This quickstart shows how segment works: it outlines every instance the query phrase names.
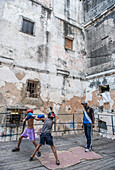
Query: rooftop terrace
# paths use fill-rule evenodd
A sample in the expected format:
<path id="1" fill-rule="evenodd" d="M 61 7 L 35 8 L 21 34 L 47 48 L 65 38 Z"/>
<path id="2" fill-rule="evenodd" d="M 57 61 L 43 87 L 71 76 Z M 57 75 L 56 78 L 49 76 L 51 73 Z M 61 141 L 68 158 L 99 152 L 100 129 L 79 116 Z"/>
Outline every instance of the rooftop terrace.
<path id="1" fill-rule="evenodd" d="M 42 165 L 35 157 L 33 161 L 29 163 L 29 158 L 33 151 L 34 151 L 34 147 L 32 143 L 27 139 L 24 139 L 21 144 L 21 148 L 20 152 L 11 152 L 12 148 L 13 148 L 17 145 L 17 141 L 5 142 L 0 142 L 0 170 L 30 170 L 28 169 L 37 170 L 47 170 L 47 168 Z M 102 159 L 90 160 L 83 160 L 78 164 L 65 168 L 63 169 L 66 170 L 77 170 L 75 169 L 82 170 L 94 170 L 98 169 L 105 170 L 114 170 L 115 168 L 115 140 L 105 138 L 95 134 L 93 137 L 92 141 L 93 145 L 93 150 L 96 154 L 97 153 L 103 157 Z M 81 134 L 70 135 L 66 135 L 59 137 L 54 137 L 54 142 L 55 146 L 58 151 L 65 150 L 67 150 L 71 148 L 79 146 L 84 147 L 86 143 L 86 141 L 83 137 L 83 136 L 82 132 Z M 42 154 L 46 152 L 52 152 L 52 151 L 48 145 L 47 145 L 40 147 L 40 150 Z M 36 141 L 38 144 L 38 139 Z"/>

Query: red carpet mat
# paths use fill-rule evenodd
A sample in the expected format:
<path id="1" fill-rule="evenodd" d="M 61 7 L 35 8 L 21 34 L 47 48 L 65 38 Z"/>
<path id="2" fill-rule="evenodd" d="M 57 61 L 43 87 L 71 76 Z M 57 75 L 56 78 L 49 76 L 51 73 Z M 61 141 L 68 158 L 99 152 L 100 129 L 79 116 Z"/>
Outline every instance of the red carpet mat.
<path id="1" fill-rule="evenodd" d="M 43 165 L 47 168 L 52 170 L 60 168 L 63 168 L 75 165 L 75 164 L 80 163 L 80 160 L 88 160 L 99 159 L 103 157 L 99 155 L 92 151 L 90 152 L 85 152 L 85 149 L 81 147 L 74 147 L 76 148 L 72 148 L 66 151 L 65 150 L 59 151 L 57 151 L 58 157 L 60 161 L 60 166 L 56 165 L 55 160 L 53 153 L 42 153 L 44 154 L 40 153 L 42 154 L 41 157 L 38 158 L 36 155 L 36 157 L 41 163 Z"/>

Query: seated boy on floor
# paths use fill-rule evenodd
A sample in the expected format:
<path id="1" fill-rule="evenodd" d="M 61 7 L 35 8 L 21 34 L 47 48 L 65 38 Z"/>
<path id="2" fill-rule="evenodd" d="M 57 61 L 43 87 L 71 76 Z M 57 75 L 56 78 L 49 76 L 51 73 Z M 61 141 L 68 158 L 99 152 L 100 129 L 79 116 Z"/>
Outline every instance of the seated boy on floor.
<path id="1" fill-rule="evenodd" d="M 29 109 L 26 111 L 27 115 L 23 121 L 24 122 L 28 121 L 28 125 L 24 132 L 23 132 L 19 138 L 19 140 L 17 145 L 18 146 L 13 149 L 12 148 L 12 152 L 15 152 L 20 150 L 20 146 L 22 139 L 22 138 L 26 138 L 29 137 L 29 141 L 32 141 L 35 147 L 37 146 L 36 141 L 35 143 L 35 139 L 34 124 L 34 120 L 35 116 L 33 114 L 33 110 L 31 109 Z M 38 156 L 40 156 L 40 153 L 38 149 Z"/>
<path id="2" fill-rule="evenodd" d="M 44 122 L 41 133 L 40 138 L 40 144 L 38 144 L 38 145 L 35 149 L 35 150 L 31 156 L 30 159 L 30 161 L 32 161 L 35 154 L 39 149 L 40 147 L 46 143 L 46 144 L 50 145 L 54 154 L 56 160 L 56 164 L 59 165 L 60 165 L 60 163 L 58 159 L 57 153 L 53 143 L 53 138 L 51 134 L 52 128 L 53 123 L 54 123 L 53 119 L 55 118 L 55 115 L 53 111 L 52 112 L 52 107 L 50 107 L 51 111 L 48 115 L 48 118 L 35 118 L 35 120 L 36 120 L 40 121 L 38 120 L 44 121 Z"/>

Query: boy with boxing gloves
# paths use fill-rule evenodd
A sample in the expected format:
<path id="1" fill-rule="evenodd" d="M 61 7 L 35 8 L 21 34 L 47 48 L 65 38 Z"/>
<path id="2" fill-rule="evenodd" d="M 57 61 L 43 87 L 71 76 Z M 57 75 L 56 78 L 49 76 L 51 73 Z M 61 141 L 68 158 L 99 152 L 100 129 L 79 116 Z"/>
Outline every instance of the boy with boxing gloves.
<path id="1" fill-rule="evenodd" d="M 25 123 L 27 121 L 28 121 L 28 125 L 24 132 L 23 132 L 19 138 L 19 140 L 16 148 L 12 149 L 12 152 L 15 152 L 20 150 L 20 146 L 22 139 L 22 138 L 26 138 L 29 137 L 29 141 L 32 141 L 35 147 L 37 146 L 36 141 L 35 143 L 35 139 L 34 124 L 34 120 L 35 116 L 33 114 L 33 110 L 31 109 L 29 109 L 25 112 L 27 112 L 27 115 L 23 121 Z M 38 117 L 46 117 L 43 115 L 38 115 Z M 38 149 L 38 155 L 39 157 L 41 153 L 40 153 Z M 24 130 L 24 127 L 23 128 Z"/>
<path id="2" fill-rule="evenodd" d="M 46 143 L 46 144 L 50 145 L 53 152 L 56 160 L 56 164 L 59 165 L 60 165 L 60 163 L 58 159 L 57 153 L 53 143 L 53 138 L 51 134 L 52 128 L 52 126 L 54 122 L 55 115 L 53 111 L 52 112 L 52 107 L 50 107 L 51 112 L 48 114 L 48 118 L 35 118 L 35 120 L 36 120 L 40 121 L 38 120 L 44 121 L 44 125 L 43 125 L 40 137 L 40 144 L 38 144 L 38 145 L 35 149 L 35 150 L 31 156 L 30 159 L 30 161 L 32 161 L 34 156 L 37 151 L 39 151 L 39 148 Z"/>

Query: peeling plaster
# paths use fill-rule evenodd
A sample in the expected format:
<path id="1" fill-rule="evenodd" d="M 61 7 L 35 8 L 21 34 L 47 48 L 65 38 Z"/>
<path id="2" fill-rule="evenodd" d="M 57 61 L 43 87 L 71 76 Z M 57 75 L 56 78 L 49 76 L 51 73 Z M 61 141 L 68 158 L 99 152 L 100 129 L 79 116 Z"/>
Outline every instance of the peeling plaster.
<path id="1" fill-rule="evenodd" d="M 5 86 L 5 82 L 0 80 L 0 89 L 3 85 L 3 88 Z"/>
<path id="2" fill-rule="evenodd" d="M 0 80 L 6 82 L 4 81 L 14 83 L 19 82 L 15 75 L 10 69 L 11 68 L 9 68 L 5 66 L 4 66 L 0 68 Z M 3 75 L 4 75 L 4 76 L 3 77 Z"/>
<path id="3" fill-rule="evenodd" d="M 5 97 L 7 101 L 8 104 L 9 102 L 9 105 L 16 105 L 16 104 L 21 102 L 21 98 L 22 99 L 20 90 L 17 89 L 16 85 L 12 83 L 7 83 L 6 81 L 5 86 Z"/>
<path id="4" fill-rule="evenodd" d="M 23 72 L 18 72 L 15 74 L 18 80 L 22 80 L 24 78 L 26 74 Z"/>
<path id="5" fill-rule="evenodd" d="M 2 57 L 0 60 L 2 63 L 0 66 L 0 94 L 5 97 L 3 101 L 4 104 L 13 105 L 22 103 L 24 105 L 42 107 L 52 105 L 56 113 L 67 113 L 80 112 L 82 111 L 81 102 L 84 98 L 92 104 L 101 105 L 102 99 L 99 95 L 98 86 L 109 84 L 110 90 L 111 100 L 115 102 L 114 96 L 111 92 L 115 89 L 115 77 L 111 75 L 108 76 L 98 77 L 88 81 L 82 81 L 85 76 L 86 70 L 85 63 L 84 63 L 86 55 L 84 33 L 81 23 L 83 23 L 83 9 L 81 1 L 67 1 L 56 0 L 51 2 L 50 0 L 36 0 L 26 1 L 16 0 L 14 1 L 10 1 L 5 3 L 3 16 L 0 27 L 2 31 L 1 36 L 2 41 L 0 45 L 0 52 Z M 114 12 L 107 17 L 100 19 L 98 23 L 86 28 L 87 45 L 92 49 L 86 54 L 94 54 L 96 55 L 91 55 L 92 59 L 87 58 L 88 64 L 93 67 L 89 68 L 89 73 L 99 70 L 94 66 L 97 64 L 99 69 L 106 70 L 106 66 L 111 69 L 114 64 L 114 56 L 113 52 L 114 42 L 114 36 L 103 35 L 103 27 L 109 26 L 108 21 L 111 25 L 111 33 L 114 26 L 113 18 Z M 28 79 L 33 80 L 38 80 L 40 84 L 39 90 L 39 94 L 37 99 L 28 98 L 26 95 L 27 81 Z M 21 30 L 23 17 L 27 18 L 34 22 L 34 35 L 31 36 L 22 32 Z M 65 37 L 67 36 L 73 39 L 73 50 L 65 50 Z M 108 57 L 103 56 L 102 61 L 93 58 L 98 56 L 99 50 L 101 53 L 107 52 Z M 59 75 L 57 71 L 59 69 L 66 71 L 64 72 L 69 72 L 69 76 Z M 101 37 L 95 36 L 98 30 L 102 33 Z M 114 107 L 113 103 L 110 103 L 104 107 Z M 100 42 L 99 37 L 104 42 L 101 44 L 97 42 Z M 97 45 L 93 44 L 95 37 L 95 42 Z M 106 29 L 104 33 L 108 33 Z M 45 74 L 42 70 L 46 71 Z M 108 53 L 109 49 L 111 53 Z M 51 4 L 53 8 L 51 9 Z"/>
<path id="6" fill-rule="evenodd" d="M 114 109 L 114 105 L 115 99 L 113 93 L 114 95 L 114 91 L 115 87 L 114 89 L 115 79 L 115 75 L 109 75 L 107 76 L 101 77 L 92 79 L 92 80 L 87 81 L 86 88 L 87 89 L 86 96 L 86 101 L 90 101 L 88 102 L 95 108 L 101 106 L 103 106 L 104 109 L 109 111 L 113 109 Z M 109 85 L 110 91 L 108 93 L 109 97 L 105 103 L 105 98 L 104 100 L 103 95 L 105 95 L 104 93 L 100 93 L 99 90 L 99 85 Z"/>

